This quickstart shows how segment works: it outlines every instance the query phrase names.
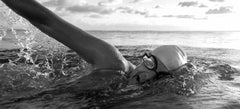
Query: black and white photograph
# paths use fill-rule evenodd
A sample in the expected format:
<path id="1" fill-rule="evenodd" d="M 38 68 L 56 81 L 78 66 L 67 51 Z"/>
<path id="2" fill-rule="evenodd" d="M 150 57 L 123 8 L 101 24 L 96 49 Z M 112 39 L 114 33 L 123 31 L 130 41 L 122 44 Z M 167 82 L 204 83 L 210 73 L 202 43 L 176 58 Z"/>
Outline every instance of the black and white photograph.
<path id="1" fill-rule="evenodd" d="M 240 109 L 240 0 L 0 0 L 0 109 Z"/>

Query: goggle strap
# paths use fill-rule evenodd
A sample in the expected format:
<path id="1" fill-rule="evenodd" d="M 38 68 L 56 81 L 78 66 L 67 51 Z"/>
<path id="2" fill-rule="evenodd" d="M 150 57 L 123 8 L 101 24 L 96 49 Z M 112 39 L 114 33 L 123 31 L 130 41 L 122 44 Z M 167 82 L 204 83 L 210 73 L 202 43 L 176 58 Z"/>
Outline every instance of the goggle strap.
<path id="1" fill-rule="evenodd" d="M 171 70 L 171 72 L 174 72 L 180 69 L 183 69 L 181 68 L 185 66 L 190 63 L 186 63 L 184 64 L 179 67 L 175 69 Z"/>
<path id="2" fill-rule="evenodd" d="M 158 61 L 167 71 L 168 73 L 169 71 L 169 70 L 167 66 L 160 60 Z M 158 69 L 158 68 L 157 67 L 157 69 Z M 157 70 L 157 72 L 158 72 L 158 71 Z"/>

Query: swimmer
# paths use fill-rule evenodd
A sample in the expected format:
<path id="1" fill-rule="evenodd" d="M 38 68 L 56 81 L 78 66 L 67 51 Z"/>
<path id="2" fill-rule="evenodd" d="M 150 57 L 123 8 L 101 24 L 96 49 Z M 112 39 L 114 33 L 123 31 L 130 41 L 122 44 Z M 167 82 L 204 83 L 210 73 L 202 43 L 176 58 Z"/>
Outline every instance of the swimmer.
<path id="1" fill-rule="evenodd" d="M 185 52 L 179 47 L 175 45 L 167 45 L 161 46 L 150 52 L 146 53 L 142 56 L 142 63 L 137 66 L 126 60 L 120 52 L 112 45 L 104 41 L 89 34 L 77 27 L 67 22 L 43 6 L 35 0 L 2 0 L 6 5 L 18 14 L 26 19 L 44 33 L 62 43 L 68 47 L 73 50 L 85 60 L 93 66 L 93 70 L 91 74 L 81 78 L 81 80 L 85 83 L 79 88 L 92 89 L 101 87 L 105 87 L 102 83 L 97 81 L 103 80 L 98 78 L 103 78 L 110 81 L 117 75 L 126 74 L 130 74 L 129 84 L 140 84 L 152 79 L 158 75 L 160 75 L 163 73 L 170 73 L 175 70 L 179 68 L 187 63 L 187 56 Z"/>

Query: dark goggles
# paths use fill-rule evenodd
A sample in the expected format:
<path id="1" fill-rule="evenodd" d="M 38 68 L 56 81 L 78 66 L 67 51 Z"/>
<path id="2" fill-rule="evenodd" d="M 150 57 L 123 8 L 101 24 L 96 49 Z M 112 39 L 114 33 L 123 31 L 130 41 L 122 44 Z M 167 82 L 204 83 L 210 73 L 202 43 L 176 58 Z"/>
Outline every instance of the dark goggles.
<path id="1" fill-rule="evenodd" d="M 153 57 L 153 55 L 149 53 L 145 53 L 142 58 L 143 59 L 143 63 L 144 65 L 147 69 L 156 71 L 157 69 L 157 61 L 155 57 L 154 55 Z"/>

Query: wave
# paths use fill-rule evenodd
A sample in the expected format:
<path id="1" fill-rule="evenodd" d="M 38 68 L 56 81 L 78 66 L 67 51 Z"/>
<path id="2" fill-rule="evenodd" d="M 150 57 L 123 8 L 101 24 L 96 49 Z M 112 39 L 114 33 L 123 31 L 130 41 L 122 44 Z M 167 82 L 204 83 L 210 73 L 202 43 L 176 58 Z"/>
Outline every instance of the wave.
<path id="1" fill-rule="evenodd" d="M 1 104 L 8 108 L 20 107 L 41 108 L 52 108 L 50 109 L 59 108 L 89 108 L 93 107 L 104 108 L 122 107 L 118 105 L 133 105 L 134 101 L 145 101 L 150 97 L 168 95 L 175 95 L 182 99 L 188 96 L 191 97 L 204 92 L 214 94 L 212 91 L 217 87 L 213 87 L 209 89 L 204 89 L 212 85 L 218 85 L 219 87 L 218 81 L 234 81 L 234 77 L 233 75 L 238 73 L 238 71 L 223 61 L 209 58 L 201 58 L 193 56 L 189 57 L 189 61 L 192 65 L 180 70 L 180 71 L 170 76 L 159 76 L 158 79 L 146 83 L 140 86 L 126 86 L 116 90 L 109 90 L 109 88 L 102 90 L 86 90 L 81 85 L 85 86 L 87 80 L 82 82 L 82 76 L 89 74 L 91 70 L 90 66 L 79 57 L 74 52 L 70 51 L 64 54 L 60 53 L 56 53 L 52 55 L 46 54 L 49 51 L 39 51 L 31 56 L 35 59 L 34 64 L 28 61 L 23 58 L 19 58 L 15 55 L 11 60 L 15 60 L 16 57 L 19 60 L 12 62 L 8 62 L 2 63 L 0 68 L 1 72 L 0 78 L 1 82 L 1 93 L 3 94 L 0 101 Z M 132 55 L 129 49 L 119 49 L 123 54 L 130 53 L 124 57 L 135 64 L 139 64 L 141 60 L 139 56 L 142 52 L 146 51 L 146 49 L 138 49 Z M 9 52 L 6 56 L 20 51 L 13 51 L 4 51 L 3 53 Z M 168 97 L 165 96 L 161 101 L 167 101 Z M 234 87 L 238 87 L 236 84 Z"/>

